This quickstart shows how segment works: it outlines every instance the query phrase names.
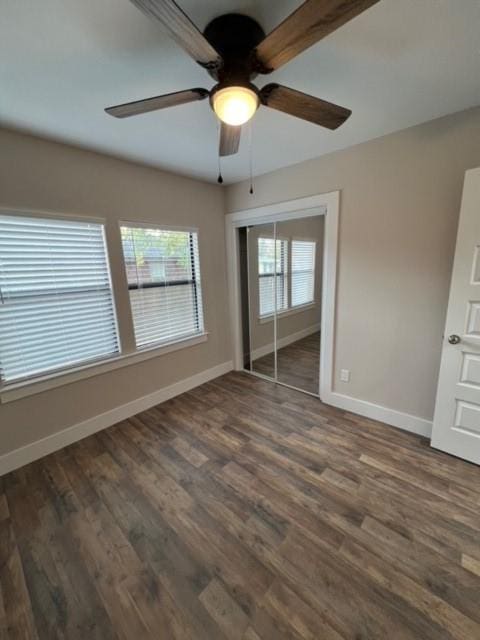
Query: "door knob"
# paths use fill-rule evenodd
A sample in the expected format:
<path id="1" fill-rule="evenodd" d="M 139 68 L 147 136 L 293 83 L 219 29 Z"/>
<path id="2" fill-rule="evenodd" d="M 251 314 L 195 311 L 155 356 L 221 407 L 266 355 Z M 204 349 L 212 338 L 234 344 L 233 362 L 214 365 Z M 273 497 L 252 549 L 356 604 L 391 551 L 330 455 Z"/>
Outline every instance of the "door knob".
<path id="1" fill-rule="evenodd" d="M 459 344 L 461 341 L 461 337 L 455 334 L 453 334 L 448 337 L 448 342 L 453 345 Z"/>

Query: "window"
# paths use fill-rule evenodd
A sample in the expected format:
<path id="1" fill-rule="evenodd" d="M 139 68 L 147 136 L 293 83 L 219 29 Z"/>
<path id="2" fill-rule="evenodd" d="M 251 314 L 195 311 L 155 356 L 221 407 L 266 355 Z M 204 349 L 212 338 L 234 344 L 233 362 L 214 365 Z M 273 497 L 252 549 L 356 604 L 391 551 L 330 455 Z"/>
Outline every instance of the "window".
<path id="1" fill-rule="evenodd" d="M 103 225 L 98 223 L 9 215 L 0 215 L 0 370 L 2 382 L 10 382 L 81 364 L 117 353 L 119 349 L 109 270 L 107 262 Z"/>
<path id="2" fill-rule="evenodd" d="M 167 230 L 156 228 L 137 227 L 125 225 L 121 227 L 122 242 L 137 346 L 141 347 L 168 342 L 199 334 L 204 332 L 203 313 L 198 246 L 198 236 L 197 232 Z"/>
<path id="3" fill-rule="evenodd" d="M 316 241 L 276 239 L 276 256 L 275 252 L 275 242 L 273 238 L 259 237 L 258 242 L 259 309 L 260 317 L 272 315 L 275 309 L 275 273 L 276 280 L 277 311 L 280 312 L 297 307 L 313 303 L 315 299 L 314 289 L 315 285 L 315 257 Z"/>
<path id="4" fill-rule="evenodd" d="M 314 302 L 315 255 L 316 243 L 311 241 L 292 240 L 291 251 L 292 252 L 291 261 L 292 280 L 291 289 L 291 306 L 294 307 Z"/>
<path id="5" fill-rule="evenodd" d="M 258 263 L 259 285 L 259 304 L 260 316 L 271 315 L 275 309 L 275 294 L 276 296 L 277 310 L 282 311 L 288 309 L 288 240 L 276 239 L 276 252 L 275 249 L 275 239 L 260 237 L 258 240 Z M 276 284 L 276 295 L 275 292 L 275 282 Z"/>

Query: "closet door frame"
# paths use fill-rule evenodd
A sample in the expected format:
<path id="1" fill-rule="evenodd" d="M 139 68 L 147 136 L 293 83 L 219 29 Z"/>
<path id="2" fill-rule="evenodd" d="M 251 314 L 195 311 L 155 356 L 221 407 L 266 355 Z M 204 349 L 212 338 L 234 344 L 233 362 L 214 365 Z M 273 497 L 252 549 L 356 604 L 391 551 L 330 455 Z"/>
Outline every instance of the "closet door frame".
<path id="1" fill-rule="evenodd" d="M 240 263 L 238 235 L 238 228 L 250 225 L 271 223 L 321 215 L 325 216 L 321 328 L 320 353 L 320 375 L 319 394 L 321 401 L 329 403 L 333 390 L 333 383 L 337 273 L 338 231 L 340 192 L 336 191 L 235 212 L 226 215 L 226 231 L 227 271 L 232 338 L 232 351 L 233 369 L 244 370 L 243 359 L 242 328 L 240 286 Z"/>

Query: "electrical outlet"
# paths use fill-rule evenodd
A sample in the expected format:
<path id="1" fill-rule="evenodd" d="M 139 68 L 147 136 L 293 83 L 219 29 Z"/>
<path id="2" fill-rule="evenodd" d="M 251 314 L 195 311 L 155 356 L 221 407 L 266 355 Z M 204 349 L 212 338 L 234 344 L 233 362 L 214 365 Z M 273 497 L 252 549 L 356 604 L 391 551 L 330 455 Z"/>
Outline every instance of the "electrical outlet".
<path id="1" fill-rule="evenodd" d="M 347 384 L 350 380 L 350 370 L 345 369 L 341 369 L 340 372 L 340 380 L 343 382 L 347 382 Z"/>

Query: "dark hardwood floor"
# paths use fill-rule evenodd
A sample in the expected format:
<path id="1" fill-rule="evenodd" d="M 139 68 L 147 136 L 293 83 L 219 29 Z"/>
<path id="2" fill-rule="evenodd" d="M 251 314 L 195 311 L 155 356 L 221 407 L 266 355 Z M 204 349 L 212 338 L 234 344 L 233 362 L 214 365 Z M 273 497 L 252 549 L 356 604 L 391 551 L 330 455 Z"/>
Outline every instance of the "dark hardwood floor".
<path id="1" fill-rule="evenodd" d="M 278 380 L 284 383 L 315 394 L 319 393 L 320 332 L 316 332 L 278 350 L 277 355 L 277 366 Z M 252 371 L 274 378 L 274 354 L 272 353 L 252 361 Z"/>
<path id="2" fill-rule="evenodd" d="M 9 639 L 248 640 L 478 640 L 480 636 L 480 468 L 430 449 L 426 440 L 320 404 L 319 400 L 242 373 L 231 373 L 8 475 L 0 479 L 0 637 Z"/>

